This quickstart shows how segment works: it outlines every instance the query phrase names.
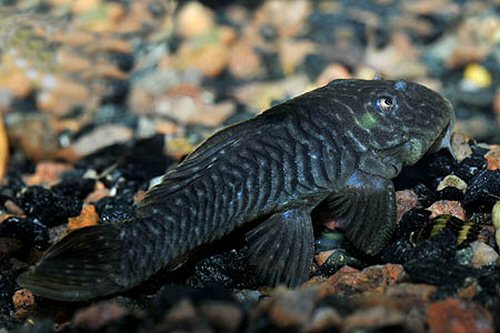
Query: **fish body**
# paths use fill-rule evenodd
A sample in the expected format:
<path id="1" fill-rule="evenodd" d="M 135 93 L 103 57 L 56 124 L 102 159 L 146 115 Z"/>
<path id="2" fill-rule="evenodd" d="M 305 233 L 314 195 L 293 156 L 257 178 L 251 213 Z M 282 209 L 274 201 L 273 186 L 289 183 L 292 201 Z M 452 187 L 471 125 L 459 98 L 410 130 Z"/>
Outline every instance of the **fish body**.
<path id="1" fill-rule="evenodd" d="M 391 179 L 398 175 L 404 165 L 414 164 L 426 153 L 447 145 L 455 117 L 450 104 L 438 94 L 420 85 L 406 81 L 366 80 L 336 80 L 325 86 L 299 96 L 264 112 L 252 119 L 220 130 L 206 140 L 175 168 L 166 174 L 158 185 L 149 190 L 144 199 L 136 208 L 136 218 L 113 225 L 101 225 L 81 229 L 71 233 L 45 253 L 39 263 L 18 278 L 19 284 L 42 296 L 60 300 L 73 301 L 107 295 L 131 288 L 161 269 L 175 269 L 202 245 L 213 242 L 242 227 L 249 229 L 246 235 L 249 251 L 249 261 L 262 282 L 271 285 L 281 283 L 294 287 L 307 279 L 313 256 L 313 234 L 310 212 L 322 202 L 330 209 L 355 245 L 369 254 L 375 254 L 384 246 L 396 224 L 396 211 L 394 190 Z"/>

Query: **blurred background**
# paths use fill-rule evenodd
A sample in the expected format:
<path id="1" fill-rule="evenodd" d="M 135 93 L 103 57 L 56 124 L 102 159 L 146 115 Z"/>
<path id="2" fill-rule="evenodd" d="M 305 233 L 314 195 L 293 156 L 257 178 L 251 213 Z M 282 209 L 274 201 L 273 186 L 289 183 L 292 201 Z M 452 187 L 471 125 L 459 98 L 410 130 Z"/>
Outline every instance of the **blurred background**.
<path id="1" fill-rule="evenodd" d="M 454 105 L 459 119 L 457 129 L 474 140 L 500 144 L 500 45 L 500 1 L 428 0 L 419 1 L 375 0 L 347 1 L 250 1 L 208 0 L 200 1 L 136 0 L 0 0 L 0 110 L 3 122 L 0 126 L 0 154 L 2 175 L 7 165 L 20 170 L 40 160 L 60 159 L 72 162 L 110 145 L 153 136 L 159 133 L 164 136 L 166 153 L 177 158 L 183 156 L 205 137 L 221 126 L 249 118 L 272 105 L 338 78 L 372 78 L 376 71 L 386 78 L 404 78 L 422 83 L 446 96 Z"/>

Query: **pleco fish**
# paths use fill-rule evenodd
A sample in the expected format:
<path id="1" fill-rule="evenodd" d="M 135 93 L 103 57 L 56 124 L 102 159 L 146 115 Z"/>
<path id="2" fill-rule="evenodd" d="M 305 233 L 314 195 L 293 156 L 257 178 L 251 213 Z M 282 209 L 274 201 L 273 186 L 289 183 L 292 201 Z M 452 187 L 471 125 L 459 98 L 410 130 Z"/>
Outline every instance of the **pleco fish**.
<path id="1" fill-rule="evenodd" d="M 263 284 L 274 285 L 281 283 L 294 287 L 307 280 L 312 262 L 314 238 L 310 212 L 321 202 L 330 208 L 351 241 L 361 250 L 374 255 L 384 247 L 396 225 L 395 191 L 391 179 L 399 174 L 403 166 L 414 164 L 427 152 L 449 147 L 451 131 L 455 118 L 451 104 L 438 94 L 418 84 L 404 81 L 376 80 L 336 80 L 323 87 L 304 94 L 272 108 L 254 118 L 220 130 L 206 140 L 173 170 L 165 174 L 161 182 L 150 190 L 136 208 L 136 218 L 121 223 L 92 226 L 74 231 L 50 248 L 38 263 L 18 278 L 18 283 L 38 295 L 53 299 L 69 301 L 83 300 L 115 293 L 131 288 L 162 269 L 174 270 L 184 263 L 200 246 L 217 240 L 243 226 L 249 230 L 246 234 L 249 251 L 249 261 Z"/>

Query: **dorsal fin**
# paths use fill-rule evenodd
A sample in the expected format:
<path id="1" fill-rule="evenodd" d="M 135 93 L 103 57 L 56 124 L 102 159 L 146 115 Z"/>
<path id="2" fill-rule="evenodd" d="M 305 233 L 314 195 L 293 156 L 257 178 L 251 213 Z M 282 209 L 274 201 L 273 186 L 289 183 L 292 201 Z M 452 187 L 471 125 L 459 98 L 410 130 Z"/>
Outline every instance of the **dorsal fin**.
<path id="1" fill-rule="evenodd" d="M 233 147 L 250 135 L 255 135 L 257 130 L 262 131 L 266 125 L 272 125 L 273 120 L 268 118 L 282 115 L 285 108 L 280 105 L 269 110 L 252 119 L 247 120 L 222 129 L 211 136 L 204 141 L 175 168 L 164 175 L 162 181 L 157 185 L 148 191 L 144 199 L 138 203 L 136 211 L 140 217 L 144 209 L 149 206 L 154 205 L 164 198 L 175 193 L 202 176 L 204 171 L 224 157 L 229 148 Z"/>

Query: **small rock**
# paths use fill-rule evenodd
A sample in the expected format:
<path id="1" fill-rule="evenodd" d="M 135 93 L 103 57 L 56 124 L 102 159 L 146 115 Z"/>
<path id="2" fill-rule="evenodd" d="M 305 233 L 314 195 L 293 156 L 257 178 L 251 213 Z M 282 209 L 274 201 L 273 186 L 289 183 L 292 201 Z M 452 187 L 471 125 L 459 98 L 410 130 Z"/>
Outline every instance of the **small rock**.
<path id="1" fill-rule="evenodd" d="M 494 206 L 492 210 L 492 222 L 495 229 L 495 238 L 497 246 L 500 248 L 500 201 L 497 201 Z"/>
<path id="2" fill-rule="evenodd" d="M 472 265 L 476 268 L 480 268 L 487 265 L 494 265 L 499 257 L 499 254 L 491 247 L 484 243 L 480 241 L 476 241 L 470 244 L 470 245 L 473 250 Z"/>
<path id="3" fill-rule="evenodd" d="M 294 37 L 301 33 L 306 25 L 305 25 L 312 9 L 312 3 L 304 0 L 295 0 L 297 1 L 288 2 L 276 1 L 264 2 L 263 6 L 256 12 L 256 19 L 264 25 L 269 24 L 277 31 L 279 36 L 286 37 Z"/>
<path id="4" fill-rule="evenodd" d="M 437 191 L 441 191 L 445 189 L 447 187 L 452 187 L 456 188 L 465 193 L 465 192 L 467 188 L 467 184 L 463 180 L 458 177 L 454 175 L 448 175 L 439 183 L 437 187 Z"/>
<path id="5" fill-rule="evenodd" d="M 28 158 L 37 161 L 53 157 L 59 148 L 59 143 L 56 132 L 47 114 L 42 113 L 20 114 L 13 113 L 6 116 L 6 125 L 10 143 L 12 145 L 20 148 Z M 31 135 L 26 135 L 27 132 Z"/>
<path id="6" fill-rule="evenodd" d="M 500 196 L 500 170 L 480 170 L 469 183 L 469 187 L 462 202 L 465 207 L 477 205 L 489 205 L 493 206 Z"/>
<path id="7" fill-rule="evenodd" d="M 356 269 L 346 266 L 343 267 L 326 281 L 325 284 L 331 288 L 329 292 L 334 295 L 347 296 L 370 290 L 382 291 L 389 285 L 395 284 L 403 281 L 407 279 L 407 275 L 401 265 L 393 264 L 388 264 L 384 265 L 376 265 L 368 267 L 360 271 Z"/>
<path id="8" fill-rule="evenodd" d="M 234 304 L 226 302 L 216 301 L 207 301 L 199 306 L 199 312 L 207 319 L 210 324 L 210 326 L 216 329 L 216 331 L 227 332 L 236 332 L 242 324 L 243 318 L 243 314 L 240 308 Z"/>
<path id="9" fill-rule="evenodd" d="M 305 326 L 309 321 L 316 301 L 317 291 L 314 287 L 307 289 L 294 291 L 292 290 L 287 290 L 275 295 L 271 301 L 269 312 L 268 311 L 270 319 L 279 327 L 293 329 L 291 328 L 299 329 Z"/>
<path id="10" fill-rule="evenodd" d="M 437 291 L 437 287 L 432 285 L 426 284 L 406 283 L 402 283 L 391 285 L 387 287 L 385 294 L 386 295 L 392 298 L 403 299 L 409 298 L 422 300 L 427 301 L 431 300 L 434 295 Z"/>
<path id="11" fill-rule="evenodd" d="M 463 78 L 461 85 L 462 89 L 466 91 L 475 91 L 481 89 L 485 89 L 490 87 L 492 83 L 492 76 L 487 69 L 483 66 L 476 63 L 467 65 L 464 71 Z"/>
<path id="12" fill-rule="evenodd" d="M 397 212 L 397 220 L 398 224 L 404 214 L 410 210 L 417 207 L 419 202 L 418 197 L 413 191 L 409 190 L 404 190 L 400 191 L 396 191 Z"/>
<path id="13" fill-rule="evenodd" d="M 79 216 L 69 218 L 68 223 L 68 230 L 72 230 L 88 226 L 97 225 L 99 221 L 99 217 L 97 213 L 96 209 L 94 205 L 85 205 L 81 212 Z"/>
<path id="14" fill-rule="evenodd" d="M 245 42 L 240 42 L 231 49 L 231 53 L 229 59 L 229 69 L 234 76 L 239 79 L 247 80 L 258 76 L 262 74 L 262 64 L 260 58 L 255 51 L 253 46 Z"/>
<path id="15" fill-rule="evenodd" d="M 71 325 L 74 329 L 84 331 L 89 331 L 93 332 L 101 330 L 111 323 L 116 322 L 127 314 L 126 310 L 117 304 L 111 301 L 105 301 L 77 311 L 73 317 Z"/>
<path id="16" fill-rule="evenodd" d="M 471 302 L 465 302 L 455 299 L 448 298 L 448 299 L 435 302 L 430 305 L 427 310 L 428 318 L 428 323 L 430 327 L 430 331 L 434 333 L 457 333 L 461 332 L 494 333 L 493 320 L 490 313 L 478 304 Z"/>
<path id="17" fill-rule="evenodd" d="M 179 35 L 186 38 L 191 38 L 198 37 L 213 29 L 215 25 L 214 14 L 210 9 L 195 1 L 190 1 L 185 3 L 177 15 L 176 31 Z"/>
<path id="18" fill-rule="evenodd" d="M 26 289 L 20 289 L 15 292 L 12 298 L 13 303 L 15 312 L 14 316 L 20 319 L 23 319 L 27 317 L 30 311 L 36 309 L 35 297 L 32 292 Z"/>
<path id="19" fill-rule="evenodd" d="M 388 307 L 377 306 L 367 309 L 362 309 L 355 312 L 355 313 L 348 316 L 344 319 L 344 328 L 345 332 L 363 331 L 363 329 L 379 329 L 383 331 L 384 326 L 385 327 L 393 329 L 395 327 L 404 327 L 406 316 L 401 311 Z"/>
<path id="20" fill-rule="evenodd" d="M 432 212 L 430 219 L 432 219 L 437 216 L 447 214 L 452 215 L 456 217 L 461 220 L 466 221 L 466 214 L 464 209 L 458 201 L 441 200 L 434 202 L 430 207 L 426 208 Z"/>
<path id="21" fill-rule="evenodd" d="M 484 156 L 486 158 L 487 162 L 487 169 L 492 171 L 495 170 L 500 169 L 500 146 L 498 145 L 493 145 L 495 146 L 491 146 L 491 148 L 489 152 Z"/>
<path id="22" fill-rule="evenodd" d="M 472 150 L 465 135 L 458 132 L 456 132 L 452 134 L 451 141 L 451 148 L 453 151 L 455 157 L 459 163 L 460 163 L 468 157 L 472 155 Z"/>
<path id="23" fill-rule="evenodd" d="M 42 161 L 36 165 L 35 173 L 26 178 L 26 185 L 46 185 L 50 186 L 55 184 L 58 181 L 61 174 L 71 169 L 71 165 L 66 163 L 54 162 L 44 162 Z"/>
<path id="24" fill-rule="evenodd" d="M 101 149 L 112 145 L 129 141 L 133 138 L 133 131 L 127 127 L 119 125 L 110 124 L 100 126 L 80 138 L 71 145 L 69 149 L 63 151 L 67 153 L 60 153 L 71 159 L 79 159 Z M 69 151 L 74 155 L 72 157 Z"/>
<path id="25" fill-rule="evenodd" d="M 320 267 L 323 265 L 332 254 L 334 251 L 335 250 L 332 250 L 328 251 L 323 251 L 314 256 L 316 264 Z"/>
<path id="26" fill-rule="evenodd" d="M 304 331 L 308 333 L 316 333 L 333 331 L 335 332 L 340 330 L 343 320 L 339 313 L 333 308 L 327 307 L 320 307 L 315 310 L 311 316 L 311 320 L 305 327 Z"/>
<path id="27" fill-rule="evenodd" d="M 327 84 L 331 81 L 335 79 L 347 79 L 351 78 L 351 74 L 347 68 L 341 64 L 337 63 L 334 63 L 327 66 L 321 73 L 316 80 L 316 84 L 319 86 L 323 86 Z"/>

